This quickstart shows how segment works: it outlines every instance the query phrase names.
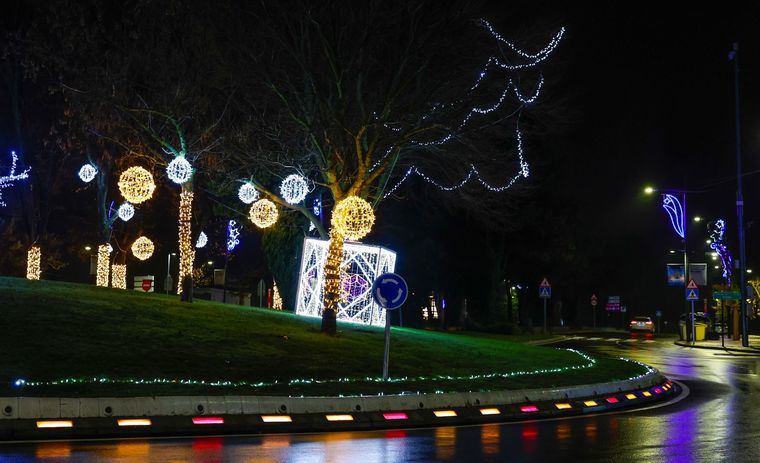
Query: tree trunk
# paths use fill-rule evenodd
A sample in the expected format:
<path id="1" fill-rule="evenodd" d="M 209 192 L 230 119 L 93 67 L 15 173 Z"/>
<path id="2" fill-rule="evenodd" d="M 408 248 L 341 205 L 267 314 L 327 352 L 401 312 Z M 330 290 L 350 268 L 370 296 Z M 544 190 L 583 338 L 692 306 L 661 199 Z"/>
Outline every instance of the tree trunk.
<path id="1" fill-rule="evenodd" d="M 180 196 L 178 235 L 180 258 L 178 281 L 181 283 L 178 286 L 178 294 L 182 294 L 183 290 L 188 286 L 187 280 L 189 280 L 189 286 L 191 292 L 188 302 L 192 302 L 192 287 L 193 265 L 195 254 L 191 238 L 191 230 L 193 191 L 183 189 Z M 186 298 L 181 299 L 186 301 Z"/>
<path id="2" fill-rule="evenodd" d="M 330 231 L 330 239 L 324 272 L 324 305 L 322 317 L 322 324 L 321 331 L 326 334 L 333 335 L 337 333 L 336 315 L 341 296 L 341 266 L 343 258 L 343 252 L 344 238 L 334 229 Z"/>

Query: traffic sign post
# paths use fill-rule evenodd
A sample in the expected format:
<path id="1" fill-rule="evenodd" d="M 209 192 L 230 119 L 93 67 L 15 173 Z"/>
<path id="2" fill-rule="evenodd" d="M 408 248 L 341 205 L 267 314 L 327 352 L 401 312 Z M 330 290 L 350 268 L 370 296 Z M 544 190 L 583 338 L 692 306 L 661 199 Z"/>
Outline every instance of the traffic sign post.
<path id="1" fill-rule="evenodd" d="M 662 315 L 662 311 L 658 309 L 655 314 L 657 319 L 657 334 L 661 334 L 660 324 L 660 320 Z"/>
<path id="2" fill-rule="evenodd" d="M 690 321 L 691 331 L 691 340 L 693 344 L 696 340 L 694 302 L 699 299 L 699 289 L 697 285 L 693 279 L 690 279 L 687 285 L 685 290 L 686 294 L 686 300 L 690 301 L 691 307 L 691 317 Z"/>
<path id="3" fill-rule="evenodd" d="M 590 303 L 592 307 L 593 327 L 595 330 L 596 328 L 596 314 L 595 316 L 596 307 L 598 303 L 598 299 L 596 295 L 592 294 L 590 301 Z"/>
<path id="4" fill-rule="evenodd" d="M 542 334 L 546 335 L 547 331 L 547 300 L 551 298 L 551 285 L 545 277 L 543 279 L 539 286 L 539 298 L 543 299 L 543 327 Z"/>
<path id="5" fill-rule="evenodd" d="M 375 281 L 371 290 L 373 298 L 380 307 L 386 310 L 385 339 L 383 369 L 383 380 L 387 380 L 389 376 L 388 372 L 389 364 L 390 334 L 390 315 L 388 311 L 398 309 L 405 303 L 408 295 L 408 286 L 404 279 L 399 275 L 394 273 L 386 273 L 379 276 Z"/>

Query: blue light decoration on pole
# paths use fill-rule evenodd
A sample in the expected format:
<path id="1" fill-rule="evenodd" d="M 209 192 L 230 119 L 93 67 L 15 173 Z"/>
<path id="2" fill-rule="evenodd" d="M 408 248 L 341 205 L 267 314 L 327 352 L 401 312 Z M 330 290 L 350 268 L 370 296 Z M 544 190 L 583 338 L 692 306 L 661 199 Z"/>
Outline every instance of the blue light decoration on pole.
<path id="1" fill-rule="evenodd" d="M 226 249 L 230 254 L 240 242 L 238 238 L 240 234 L 239 226 L 235 220 L 229 220 L 227 228 L 227 240 Z"/>
<path id="2" fill-rule="evenodd" d="M 724 239 L 726 224 L 724 219 L 717 219 L 716 221 L 708 225 L 708 231 L 711 241 L 710 248 L 717 253 L 721 260 L 723 271 L 722 275 L 725 280 L 728 287 L 731 288 L 731 280 L 733 273 L 733 259 L 731 254 L 724 242 Z"/>
<path id="3" fill-rule="evenodd" d="M 685 240 L 685 196 L 684 198 L 683 205 L 676 196 L 670 194 L 662 194 L 663 200 L 662 206 L 665 210 L 670 218 L 671 224 L 676 234 L 681 238 Z"/>

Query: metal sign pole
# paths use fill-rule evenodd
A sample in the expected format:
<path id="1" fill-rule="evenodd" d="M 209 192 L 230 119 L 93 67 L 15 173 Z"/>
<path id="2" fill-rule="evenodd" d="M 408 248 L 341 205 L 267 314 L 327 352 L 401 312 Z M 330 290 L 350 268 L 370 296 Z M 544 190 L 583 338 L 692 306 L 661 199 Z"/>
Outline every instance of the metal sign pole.
<path id="1" fill-rule="evenodd" d="M 696 334 L 695 323 L 694 305 L 694 301 L 692 298 L 691 303 L 691 327 L 692 343 L 695 343 L 696 339 L 695 332 Z"/>
<path id="2" fill-rule="evenodd" d="M 547 298 L 543 298 L 543 329 L 542 334 L 546 335 L 547 329 Z"/>
<path id="3" fill-rule="evenodd" d="M 388 372 L 389 368 L 389 360 L 390 338 L 391 327 L 390 320 L 390 313 L 386 310 L 385 337 L 384 353 L 383 372 L 383 380 L 388 380 L 389 374 Z"/>

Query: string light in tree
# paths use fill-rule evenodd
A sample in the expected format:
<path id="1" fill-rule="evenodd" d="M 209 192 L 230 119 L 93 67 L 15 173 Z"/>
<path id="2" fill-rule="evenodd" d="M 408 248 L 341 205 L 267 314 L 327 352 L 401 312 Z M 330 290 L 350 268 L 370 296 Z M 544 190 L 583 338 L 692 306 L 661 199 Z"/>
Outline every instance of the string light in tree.
<path id="1" fill-rule="evenodd" d="M 276 310 L 283 310 L 283 302 L 277 286 L 275 282 L 273 286 L 272 304 L 272 308 Z"/>
<path id="2" fill-rule="evenodd" d="M 251 204 L 259 199 L 259 193 L 256 189 L 254 185 L 249 182 L 245 182 L 239 189 L 238 192 L 238 196 L 241 201 L 245 204 Z"/>
<path id="3" fill-rule="evenodd" d="M 203 248 L 207 245 L 208 239 L 208 238 L 205 232 L 201 231 L 196 242 L 196 243 L 195 247 L 201 249 L 199 248 Z"/>
<path id="4" fill-rule="evenodd" d="M 40 280 L 41 276 L 41 250 L 39 246 L 33 244 L 28 251 L 27 256 L 27 271 L 26 278 L 30 280 Z"/>
<path id="5" fill-rule="evenodd" d="M 113 250 L 112 246 L 109 244 L 103 244 L 98 246 L 98 251 L 96 273 L 96 285 L 102 287 L 109 287 L 110 267 L 110 255 Z"/>
<path id="6" fill-rule="evenodd" d="M 333 210 L 331 222 L 332 227 L 342 236 L 346 239 L 353 240 L 359 240 L 367 235 L 371 230 L 375 220 L 374 212 L 371 205 L 365 200 L 356 196 L 348 196 L 337 204 Z"/>
<path id="7" fill-rule="evenodd" d="M 342 300 L 341 275 L 342 277 L 341 267 L 343 259 L 343 250 L 345 237 L 341 235 L 338 229 L 333 226 L 329 233 L 330 237 L 324 272 L 325 277 L 324 288 L 324 310 L 337 312 L 338 306 Z"/>
<path id="8" fill-rule="evenodd" d="M 98 172 L 97 168 L 93 165 L 89 163 L 83 165 L 80 169 L 78 173 L 80 180 L 86 183 L 90 182 L 94 179 Z"/>
<path id="9" fill-rule="evenodd" d="M 135 210 L 134 206 L 128 202 L 124 202 L 124 203 L 120 205 L 117 212 L 118 216 L 122 221 L 126 222 L 130 220 L 134 216 Z"/>
<path id="10" fill-rule="evenodd" d="M 278 218 L 278 213 L 276 205 L 271 201 L 265 198 L 257 201 L 253 204 L 249 212 L 249 218 L 258 228 L 265 229 L 275 224 Z"/>
<path id="11" fill-rule="evenodd" d="M 142 261 L 146 260 L 152 256 L 155 248 L 153 242 L 145 236 L 141 236 L 133 242 L 131 248 L 133 255 L 137 258 Z"/>
<path id="12" fill-rule="evenodd" d="M 6 188 L 12 187 L 16 181 L 26 179 L 28 178 L 31 168 L 28 168 L 22 172 L 17 174 L 15 174 L 18 157 L 15 152 L 16 151 L 11 151 L 11 166 L 8 175 L 4 176 L 0 176 L 0 207 L 3 207 L 7 205 L 3 200 L 2 195 L 2 190 Z"/>
<path id="13" fill-rule="evenodd" d="M 191 165 L 184 155 L 178 155 L 168 165 L 166 170 L 168 179 L 177 184 L 182 184 L 187 182 L 192 177 L 193 169 Z"/>
<path id="14" fill-rule="evenodd" d="M 308 193 L 308 183 L 303 176 L 296 174 L 291 174 L 284 179 L 281 185 L 280 190 L 281 196 L 287 203 L 295 205 L 303 201 Z"/>
<path id="15" fill-rule="evenodd" d="M 111 265 L 111 287 L 118 289 L 127 289 L 127 274 L 126 265 L 116 264 Z"/>
<path id="16" fill-rule="evenodd" d="M 191 239 L 192 203 L 194 195 L 192 191 L 183 190 L 180 197 L 178 236 L 180 256 L 180 260 L 178 280 L 178 294 L 181 294 L 183 285 L 182 283 L 185 277 L 193 277 L 193 264 L 195 255 L 195 251 L 192 246 Z"/>
<path id="17" fill-rule="evenodd" d="M 139 204 L 151 198 L 156 187 L 151 173 L 142 167 L 138 166 L 134 166 L 129 168 L 121 174 L 118 184 L 118 186 L 123 197 L 132 204 Z"/>

